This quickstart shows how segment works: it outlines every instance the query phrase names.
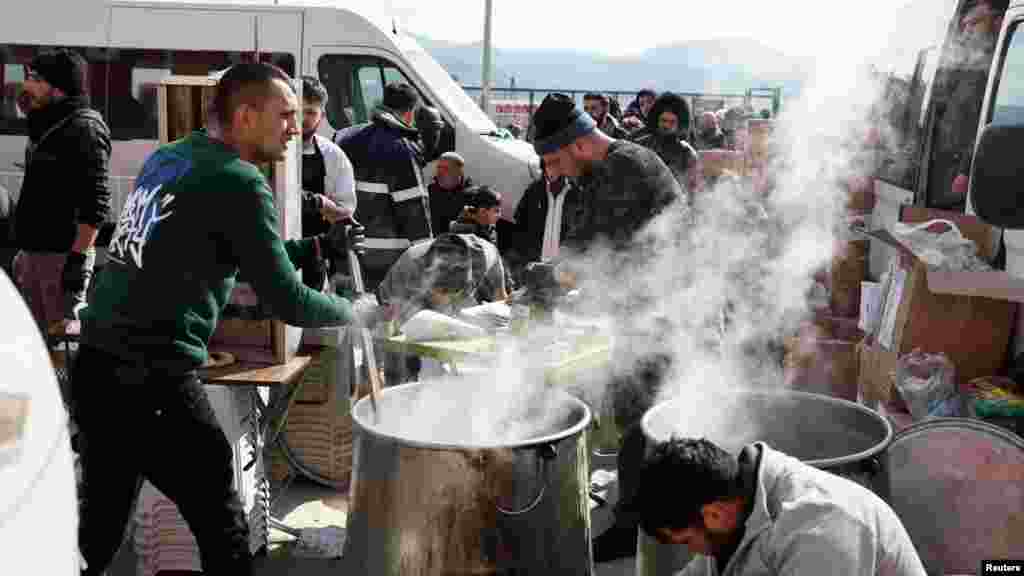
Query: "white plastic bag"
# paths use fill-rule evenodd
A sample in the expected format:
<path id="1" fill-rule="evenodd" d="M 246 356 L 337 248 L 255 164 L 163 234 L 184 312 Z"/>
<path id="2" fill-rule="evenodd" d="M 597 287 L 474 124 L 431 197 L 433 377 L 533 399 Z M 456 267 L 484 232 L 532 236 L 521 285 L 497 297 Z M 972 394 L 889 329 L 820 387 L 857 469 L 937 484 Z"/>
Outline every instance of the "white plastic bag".
<path id="1" fill-rule="evenodd" d="M 942 219 L 936 219 L 915 225 L 896 223 L 892 226 L 891 233 L 918 258 L 932 268 L 953 271 L 984 271 L 991 270 L 991 266 L 977 254 L 977 247 L 973 241 L 964 237 L 954 222 Z M 950 228 L 946 232 L 935 233 L 928 230 L 936 224 L 944 224 Z"/>
<path id="2" fill-rule="evenodd" d="M 958 398 L 956 387 L 955 368 L 950 359 L 944 354 L 928 354 L 916 349 L 898 360 L 896 375 L 896 386 L 914 419 L 921 420 L 933 416 L 960 416 L 961 411 L 957 408 Z"/>

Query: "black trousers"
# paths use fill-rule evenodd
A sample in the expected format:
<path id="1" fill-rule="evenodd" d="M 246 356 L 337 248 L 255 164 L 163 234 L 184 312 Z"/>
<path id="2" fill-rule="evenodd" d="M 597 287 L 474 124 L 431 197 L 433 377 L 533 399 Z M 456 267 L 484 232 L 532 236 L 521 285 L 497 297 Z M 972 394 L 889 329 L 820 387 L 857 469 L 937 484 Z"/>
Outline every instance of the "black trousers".
<path id="1" fill-rule="evenodd" d="M 174 502 L 197 540 L 204 573 L 214 575 L 247 575 L 252 573 L 248 526 L 244 510 L 233 486 L 232 451 L 196 373 L 164 373 L 125 363 L 103 351 L 83 346 L 76 357 L 72 385 L 73 410 L 80 429 L 84 484 L 81 494 L 80 547 L 88 567 L 82 574 L 102 575 L 120 548 L 144 478 Z"/>
<path id="2" fill-rule="evenodd" d="M 673 362 L 672 358 L 666 354 L 649 354 L 638 359 L 631 374 L 614 380 L 611 391 L 614 403 L 614 417 L 617 425 L 623 432 L 617 459 L 617 477 L 619 497 L 615 512 L 615 527 L 624 530 L 635 531 L 640 523 L 638 519 L 622 513 L 621 505 L 633 497 L 637 489 L 637 476 L 643 464 L 647 445 L 647 441 L 641 425 L 641 420 L 645 412 L 653 406 L 658 392 Z"/>

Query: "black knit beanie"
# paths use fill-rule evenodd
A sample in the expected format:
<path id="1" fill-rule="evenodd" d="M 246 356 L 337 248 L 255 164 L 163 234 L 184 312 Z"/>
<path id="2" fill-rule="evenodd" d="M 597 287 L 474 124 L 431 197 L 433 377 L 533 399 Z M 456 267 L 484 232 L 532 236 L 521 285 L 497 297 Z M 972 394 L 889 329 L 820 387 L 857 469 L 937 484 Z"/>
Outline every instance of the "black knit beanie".
<path id="1" fill-rule="evenodd" d="M 29 70 L 40 77 L 55 88 L 59 89 L 69 97 L 77 97 L 87 93 L 87 64 L 83 57 L 77 53 L 66 49 L 57 49 L 43 52 L 37 55 L 28 65 Z"/>
<path id="2" fill-rule="evenodd" d="M 593 119 L 576 105 L 573 99 L 564 94 L 552 93 L 545 98 L 534 114 L 533 121 L 535 127 L 534 148 L 539 155 L 554 153 L 559 149 L 570 144 L 578 138 L 592 132 L 596 129 L 596 124 Z"/>

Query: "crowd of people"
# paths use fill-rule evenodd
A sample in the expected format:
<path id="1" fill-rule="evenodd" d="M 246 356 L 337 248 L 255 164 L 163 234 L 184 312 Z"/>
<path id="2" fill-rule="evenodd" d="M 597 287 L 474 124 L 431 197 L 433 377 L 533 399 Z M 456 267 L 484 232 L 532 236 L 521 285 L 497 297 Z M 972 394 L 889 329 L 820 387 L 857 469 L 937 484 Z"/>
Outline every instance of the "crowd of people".
<path id="1" fill-rule="evenodd" d="M 505 301 L 534 262 L 552 262 L 600 242 L 614 253 L 630 253 L 636 233 L 666 208 L 701 193 L 718 178 L 755 175 L 766 160 L 735 114 L 704 114 L 694 132 L 686 99 L 644 90 L 619 119 L 607 97 L 589 93 L 582 108 L 564 94 L 549 94 L 534 115 L 529 136 L 542 164 L 542 176 L 525 191 L 511 221 L 501 218 L 503 191 L 467 179 L 465 158 L 441 145 L 438 112 L 420 104 L 416 90 L 406 84 L 389 84 L 370 122 L 320 137 L 327 94 L 316 78 L 304 77 L 301 102 L 290 77 L 271 64 L 234 65 L 219 78 L 205 128 L 158 148 L 145 162 L 108 243 L 106 265 L 94 267 L 96 238 L 109 210 L 110 136 L 102 117 L 89 109 L 85 61 L 71 50 L 42 53 L 27 66 L 24 103 L 30 130 L 23 187 L 14 211 L 15 279 L 45 335 L 52 323 L 80 323 L 79 346 L 66 399 L 77 427 L 83 472 L 79 544 L 86 574 L 103 574 L 118 550 L 144 478 L 174 501 L 196 538 L 206 574 L 252 574 L 246 516 L 233 485 L 232 452 L 204 390 L 199 371 L 208 360 L 210 338 L 239 278 L 246 278 L 274 317 L 298 327 L 364 325 L 407 318 L 420 309 L 452 312 L 474 301 Z M 779 563 L 771 573 L 924 574 L 903 528 L 885 504 L 851 482 L 813 470 L 762 445 L 751 446 L 737 459 L 707 444 L 673 441 L 645 457 L 645 450 L 623 445 L 620 476 L 629 477 L 615 528 L 593 543 L 598 562 L 631 554 L 638 526 L 662 541 L 683 544 L 718 561 L 718 571 L 730 562 L 754 565 L 757 559 L 746 542 L 757 542 L 761 555 Z M 272 190 L 258 166 L 286 159 L 290 140 L 302 139 L 303 239 L 282 240 Z M 360 255 L 370 298 L 349 292 L 344 279 L 354 254 Z M 654 348 L 639 358 L 655 380 L 665 373 L 663 359 Z M 638 302 L 614 319 L 627 331 Z M 638 437 L 637 421 L 624 423 L 627 445 Z M 679 485 L 700 478 L 693 494 L 679 495 Z M 715 573 L 713 564 L 694 564 L 692 573 Z M 436 160 L 433 178 L 424 183 L 423 168 Z"/>

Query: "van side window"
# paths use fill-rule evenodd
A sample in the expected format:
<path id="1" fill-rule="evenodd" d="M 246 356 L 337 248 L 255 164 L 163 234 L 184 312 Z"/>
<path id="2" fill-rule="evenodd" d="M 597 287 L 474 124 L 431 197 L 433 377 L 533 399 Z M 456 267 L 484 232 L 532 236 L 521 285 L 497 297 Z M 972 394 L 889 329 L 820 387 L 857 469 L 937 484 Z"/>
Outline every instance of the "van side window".
<path id="1" fill-rule="evenodd" d="M 24 68 L 40 51 L 51 48 L 43 46 L 0 44 L 0 135 L 27 135 L 27 125 L 24 112 L 19 109 L 16 103 L 18 97 L 22 94 L 25 77 Z M 108 114 L 106 82 L 106 50 L 102 48 L 78 47 L 68 46 L 85 58 L 89 66 L 87 77 L 89 86 L 91 106 L 107 118 Z"/>
<path id="2" fill-rule="evenodd" d="M 1017 35 L 1020 23 L 1016 23 L 1008 32 L 1008 38 L 1006 50 L 999 75 L 997 88 L 995 92 L 995 99 L 991 108 L 992 117 L 989 121 L 993 124 L 1013 124 L 1020 125 L 1024 124 L 1024 33 Z"/>
<path id="3" fill-rule="evenodd" d="M 110 127 L 112 140 L 158 140 L 158 116 L 157 87 L 162 78 L 171 75 L 206 75 L 237 63 L 256 60 L 256 53 L 212 51 L 178 51 L 131 49 L 80 48 L 72 47 L 86 58 L 89 64 L 88 76 L 92 107 L 100 111 Z M 13 135 L 26 135 L 27 131 L 24 114 L 16 105 L 16 100 L 23 90 L 24 66 L 44 47 L 30 46 L 0 45 L 0 134 Z M 291 54 L 261 53 L 258 61 L 276 64 L 294 78 L 295 59 Z"/>
<path id="4" fill-rule="evenodd" d="M 318 74 L 328 93 L 327 118 L 332 127 L 337 130 L 369 121 L 374 109 L 379 105 L 383 95 L 383 87 L 388 83 L 402 82 L 415 86 L 393 63 L 377 56 L 328 54 L 321 57 L 318 62 Z"/>
<path id="5" fill-rule="evenodd" d="M 212 51 L 180 51 L 129 49 L 110 49 L 108 86 L 110 97 L 111 114 L 108 119 L 113 140 L 158 140 L 159 134 L 158 85 L 163 78 L 173 75 L 196 75 L 205 76 L 242 62 L 253 62 L 256 58 L 255 53 Z M 268 54 L 259 54 L 259 60 L 276 64 L 294 77 L 294 58 L 288 54 Z"/>

